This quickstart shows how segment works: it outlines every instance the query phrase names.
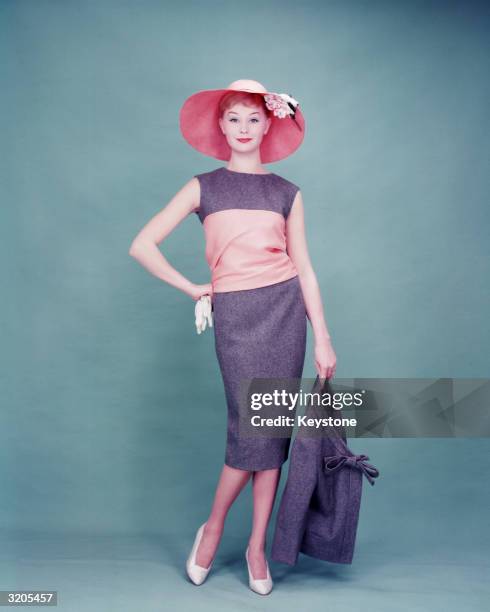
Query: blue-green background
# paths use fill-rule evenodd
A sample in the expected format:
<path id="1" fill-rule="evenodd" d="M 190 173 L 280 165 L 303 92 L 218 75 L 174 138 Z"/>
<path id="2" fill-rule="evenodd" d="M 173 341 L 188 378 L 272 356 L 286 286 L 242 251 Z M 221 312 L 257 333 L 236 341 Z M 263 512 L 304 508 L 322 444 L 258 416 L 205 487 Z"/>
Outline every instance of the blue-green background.
<path id="1" fill-rule="evenodd" d="M 489 375 L 489 205 L 490 11 L 485 2 L 308 1 L 2 0 L 0 4 L 1 99 L 1 307 L 0 588 L 58 589 L 62 610 L 239 610 L 251 607 L 281 611 L 326 604 L 330 610 L 483 610 L 488 598 L 489 439 L 351 440 L 351 449 L 368 454 L 382 474 L 374 487 L 365 486 L 354 565 L 342 567 L 301 556 L 296 568 L 271 563 L 276 586 L 270 597 L 260 599 L 248 589 L 244 552 L 251 525 L 251 491 L 249 486 L 231 510 L 213 573 L 199 590 L 185 579 L 184 564 L 198 526 L 206 519 L 224 456 L 225 399 L 211 331 L 195 334 L 193 300 L 149 274 L 127 255 L 130 243 L 141 227 L 195 174 L 224 165 L 191 149 L 179 134 L 178 113 L 185 98 L 198 90 L 224 87 L 237 78 L 255 78 L 274 91 L 286 91 L 299 100 L 307 121 L 306 138 L 296 154 L 268 168 L 300 185 L 304 198 L 308 242 L 338 360 L 337 377 L 485 377 Z M 171 263 L 195 283 L 209 282 L 202 227 L 193 214 L 160 247 Z M 311 328 L 304 376 L 315 376 Z"/>

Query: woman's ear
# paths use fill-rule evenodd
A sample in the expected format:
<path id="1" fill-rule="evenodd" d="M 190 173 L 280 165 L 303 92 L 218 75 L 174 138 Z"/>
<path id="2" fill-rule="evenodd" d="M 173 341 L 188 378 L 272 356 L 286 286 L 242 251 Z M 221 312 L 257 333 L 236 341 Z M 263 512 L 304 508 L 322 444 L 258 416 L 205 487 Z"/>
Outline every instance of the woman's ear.
<path id="1" fill-rule="evenodd" d="M 223 124 L 222 126 L 223 119 L 220 117 L 218 120 L 219 125 L 223 135 L 225 135 L 225 133 L 223 129 Z"/>
<path id="2" fill-rule="evenodd" d="M 267 125 L 267 126 L 264 132 L 264 135 L 266 135 L 270 128 L 271 122 L 271 120 L 269 116 L 266 121 Z"/>

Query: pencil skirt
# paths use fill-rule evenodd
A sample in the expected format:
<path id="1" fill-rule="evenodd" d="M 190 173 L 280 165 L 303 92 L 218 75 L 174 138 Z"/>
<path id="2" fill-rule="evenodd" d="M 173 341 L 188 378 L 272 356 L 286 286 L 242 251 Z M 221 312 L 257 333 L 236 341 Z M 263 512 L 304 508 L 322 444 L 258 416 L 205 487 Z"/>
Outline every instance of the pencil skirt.
<path id="1" fill-rule="evenodd" d="M 225 449 L 225 464 L 238 469 L 256 471 L 281 467 L 288 457 L 291 437 L 240 436 L 239 424 L 240 414 L 240 401 L 243 401 L 241 380 L 257 378 L 301 378 L 304 366 L 307 334 L 307 314 L 299 278 L 296 276 L 284 281 L 253 289 L 214 293 L 212 301 L 215 347 L 224 385 L 227 407 L 227 433 Z"/>

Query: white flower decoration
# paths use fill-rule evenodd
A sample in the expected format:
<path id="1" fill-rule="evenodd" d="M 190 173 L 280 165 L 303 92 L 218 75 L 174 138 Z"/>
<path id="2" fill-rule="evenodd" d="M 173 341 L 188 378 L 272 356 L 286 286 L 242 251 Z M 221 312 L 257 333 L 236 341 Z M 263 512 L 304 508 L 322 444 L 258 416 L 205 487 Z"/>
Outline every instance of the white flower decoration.
<path id="1" fill-rule="evenodd" d="M 269 93 L 264 95 L 265 102 L 267 108 L 272 111 L 274 115 L 280 118 L 284 118 L 291 114 L 294 119 L 295 112 L 299 102 L 288 94 L 284 93 Z"/>

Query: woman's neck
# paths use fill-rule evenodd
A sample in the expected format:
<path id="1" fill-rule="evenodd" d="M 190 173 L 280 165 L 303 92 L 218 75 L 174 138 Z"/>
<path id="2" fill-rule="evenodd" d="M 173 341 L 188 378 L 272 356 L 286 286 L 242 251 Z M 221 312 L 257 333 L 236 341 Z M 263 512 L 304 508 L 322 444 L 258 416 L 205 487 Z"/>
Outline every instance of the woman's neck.
<path id="1" fill-rule="evenodd" d="M 269 173 L 266 169 L 262 167 L 261 163 L 260 156 L 247 157 L 243 157 L 237 156 L 232 154 L 226 166 L 227 169 L 232 171 L 253 174 L 267 174 Z"/>

